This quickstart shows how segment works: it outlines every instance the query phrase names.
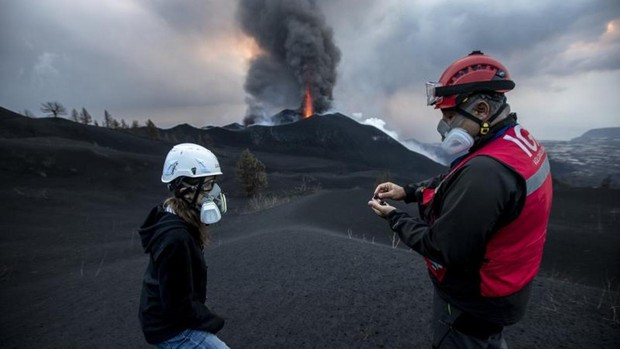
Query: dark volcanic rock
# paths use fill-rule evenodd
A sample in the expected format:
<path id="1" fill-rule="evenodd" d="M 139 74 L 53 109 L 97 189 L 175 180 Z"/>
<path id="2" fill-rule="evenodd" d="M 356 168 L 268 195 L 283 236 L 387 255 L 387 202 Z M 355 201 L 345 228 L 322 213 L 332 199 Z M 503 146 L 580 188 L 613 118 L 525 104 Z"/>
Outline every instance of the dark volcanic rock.
<path id="1" fill-rule="evenodd" d="M 238 123 L 232 123 L 222 127 L 222 128 L 233 131 L 245 129 L 245 126 L 242 125 Z M 208 126 L 204 128 L 207 129 L 213 128 L 213 126 Z"/>

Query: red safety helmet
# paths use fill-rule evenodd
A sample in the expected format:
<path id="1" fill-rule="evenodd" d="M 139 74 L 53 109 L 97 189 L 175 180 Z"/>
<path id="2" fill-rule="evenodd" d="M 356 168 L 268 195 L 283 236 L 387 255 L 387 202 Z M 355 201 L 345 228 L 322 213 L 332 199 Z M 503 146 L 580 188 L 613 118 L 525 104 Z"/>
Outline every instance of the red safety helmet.
<path id="1" fill-rule="evenodd" d="M 459 59 L 450 65 L 443 73 L 438 82 L 426 82 L 427 98 L 428 105 L 434 105 L 436 109 L 454 108 L 466 99 L 470 94 L 487 92 L 504 93 L 512 90 L 515 86 L 505 66 L 495 59 L 482 53 L 481 51 L 474 51 L 468 55 Z"/>

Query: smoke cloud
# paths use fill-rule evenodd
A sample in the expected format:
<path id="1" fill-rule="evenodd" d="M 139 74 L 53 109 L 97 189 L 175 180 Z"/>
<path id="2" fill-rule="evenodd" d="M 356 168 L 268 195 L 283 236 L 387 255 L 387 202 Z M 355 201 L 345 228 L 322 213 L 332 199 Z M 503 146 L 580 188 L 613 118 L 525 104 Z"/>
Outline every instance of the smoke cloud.
<path id="1" fill-rule="evenodd" d="M 244 87 L 249 96 L 246 100 L 248 108 L 244 123 L 249 124 L 269 122 L 269 116 L 279 109 L 286 108 L 296 109 L 301 106 L 305 89 L 309 88 L 313 97 L 313 105 L 315 112 L 320 113 L 329 109 L 333 99 L 332 93 L 336 80 L 336 68 L 341 56 L 340 51 L 333 42 L 333 30 L 327 26 L 324 16 L 314 0 L 240 0 L 237 12 L 237 18 L 243 31 L 254 39 L 261 50 L 260 54 L 251 60 Z"/>
<path id="2" fill-rule="evenodd" d="M 450 162 L 449 157 L 442 149 L 439 144 L 422 143 L 413 139 L 401 140 L 397 132 L 391 130 L 386 127 L 386 123 L 383 119 L 376 117 L 364 118 L 362 113 L 357 112 L 352 114 L 352 118 L 362 124 L 372 126 L 378 129 L 398 142 L 408 149 L 424 156 L 436 162 L 447 166 Z"/>

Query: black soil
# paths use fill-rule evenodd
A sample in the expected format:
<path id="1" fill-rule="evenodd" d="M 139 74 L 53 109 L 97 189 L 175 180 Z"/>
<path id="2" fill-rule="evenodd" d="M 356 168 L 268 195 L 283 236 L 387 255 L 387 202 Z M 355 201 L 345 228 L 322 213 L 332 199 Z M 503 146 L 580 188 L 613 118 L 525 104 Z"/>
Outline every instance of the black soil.
<path id="1" fill-rule="evenodd" d="M 231 212 L 212 231 L 212 242 L 205 252 L 209 267 L 208 305 L 228 320 L 219 336 L 233 348 L 407 348 L 430 347 L 429 324 L 432 289 L 421 257 L 402 246 L 392 247 L 392 235 L 386 223 L 372 214 L 365 205 L 379 176 L 385 176 L 386 159 L 375 167 L 366 164 L 372 159 L 354 155 L 343 145 L 341 156 L 321 156 L 318 143 L 311 152 L 272 149 L 272 144 L 250 147 L 268 167 L 270 186 L 267 196 L 280 198 L 279 205 L 252 212 L 251 204 L 236 193 L 233 167 L 237 156 L 247 145 L 223 144 L 211 146 L 223 163 L 222 187 L 230 193 Z M 127 348 L 146 347 L 137 318 L 141 280 L 148 258 L 142 251 L 135 231 L 152 205 L 160 201 L 167 193 L 158 181 L 163 160 L 172 143 L 136 133 L 82 126 L 64 120 L 26 119 L 0 109 L 0 255 L 0 348 L 48 347 L 53 348 Z M 620 207 L 618 190 L 557 188 L 541 274 L 535 279 L 531 303 L 524 321 L 505 330 L 510 348 L 608 348 L 620 346 L 618 280 L 620 274 L 618 214 Z M 413 174 L 397 170 L 389 173 L 397 182 L 424 175 L 425 169 Z M 347 126 L 352 138 L 359 137 L 355 127 Z M 415 156 L 411 161 L 425 164 Z"/>

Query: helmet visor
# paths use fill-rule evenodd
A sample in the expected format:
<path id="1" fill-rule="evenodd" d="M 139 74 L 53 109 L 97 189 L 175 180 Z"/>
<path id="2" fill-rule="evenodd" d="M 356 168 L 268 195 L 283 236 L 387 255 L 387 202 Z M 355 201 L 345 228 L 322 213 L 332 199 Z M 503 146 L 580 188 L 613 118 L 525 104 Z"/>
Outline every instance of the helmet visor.
<path id="1" fill-rule="evenodd" d="M 437 87 L 441 87 L 442 85 L 441 83 L 435 82 L 426 82 L 426 87 L 427 105 L 434 105 L 441 102 L 443 98 L 442 96 L 437 96 L 435 92 Z"/>

